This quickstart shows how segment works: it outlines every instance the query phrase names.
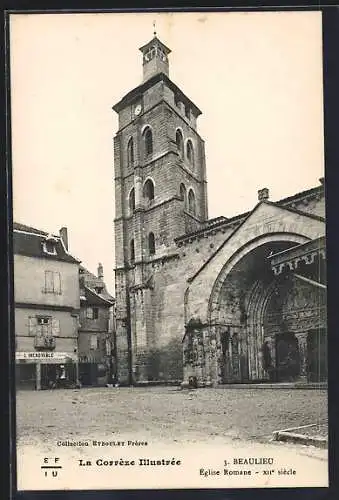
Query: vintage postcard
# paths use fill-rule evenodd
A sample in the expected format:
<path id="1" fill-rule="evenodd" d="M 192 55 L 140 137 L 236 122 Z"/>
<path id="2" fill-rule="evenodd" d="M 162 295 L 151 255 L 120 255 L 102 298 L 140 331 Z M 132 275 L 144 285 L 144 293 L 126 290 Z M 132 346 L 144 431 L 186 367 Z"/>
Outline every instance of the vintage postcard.
<path id="1" fill-rule="evenodd" d="M 327 350 L 325 210 L 322 37 L 322 15 L 320 11 L 280 12 L 16 13 L 9 14 L 13 196 L 13 248 L 14 254 L 17 490 L 328 487 Z"/>

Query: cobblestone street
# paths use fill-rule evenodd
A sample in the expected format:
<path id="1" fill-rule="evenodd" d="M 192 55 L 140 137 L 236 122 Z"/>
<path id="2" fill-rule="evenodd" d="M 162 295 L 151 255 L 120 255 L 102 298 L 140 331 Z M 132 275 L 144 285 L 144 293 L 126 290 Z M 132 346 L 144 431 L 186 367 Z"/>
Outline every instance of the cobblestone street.
<path id="1" fill-rule="evenodd" d="M 118 439 L 122 435 L 137 439 L 172 442 L 182 442 L 207 441 L 213 438 L 229 440 L 249 440 L 264 443 L 272 439 L 272 431 L 316 423 L 327 423 L 327 395 L 325 390 L 225 389 L 210 389 L 190 391 L 181 391 L 174 387 L 155 387 L 151 388 L 96 388 L 76 390 L 32 391 L 17 391 L 17 438 L 19 444 L 32 444 L 37 441 L 63 439 L 77 440 L 99 435 L 103 438 Z"/>

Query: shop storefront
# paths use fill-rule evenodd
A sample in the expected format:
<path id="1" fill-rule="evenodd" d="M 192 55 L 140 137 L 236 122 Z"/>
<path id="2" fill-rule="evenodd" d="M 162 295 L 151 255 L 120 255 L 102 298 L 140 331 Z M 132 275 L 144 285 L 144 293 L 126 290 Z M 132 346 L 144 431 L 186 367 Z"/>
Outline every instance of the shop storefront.
<path id="1" fill-rule="evenodd" d="M 18 389 L 37 389 L 35 390 L 47 389 L 54 385 L 57 379 L 61 377 L 77 385 L 79 378 L 79 374 L 78 355 L 73 353 L 57 352 L 36 352 L 16 352 L 16 385 Z"/>

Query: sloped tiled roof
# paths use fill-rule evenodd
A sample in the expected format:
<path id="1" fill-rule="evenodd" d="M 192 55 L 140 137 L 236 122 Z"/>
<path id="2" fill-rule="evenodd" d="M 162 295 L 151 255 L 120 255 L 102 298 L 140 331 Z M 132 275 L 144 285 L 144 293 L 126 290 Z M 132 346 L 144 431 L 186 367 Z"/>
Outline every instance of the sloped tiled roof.
<path id="1" fill-rule="evenodd" d="M 99 296 L 108 301 L 113 303 L 115 300 L 114 298 L 107 290 L 105 282 L 100 278 L 96 276 L 87 269 L 83 265 L 79 265 L 79 273 L 82 280 L 81 287 L 82 285 L 94 291 L 101 286 L 102 290 Z"/>
<path id="2" fill-rule="evenodd" d="M 44 231 L 37 229 L 31 226 L 30 226 L 20 223 L 13 222 L 13 230 L 15 230 L 29 232 L 34 234 L 47 235 L 48 233 Z"/>
<path id="3" fill-rule="evenodd" d="M 114 300 L 112 296 L 111 299 L 109 299 L 101 294 L 98 293 L 94 290 L 86 286 L 85 285 L 84 290 L 86 301 L 86 305 L 96 306 L 94 305 L 110 307 L 114 304 Z"/>
<path id="4" fill-rule="evenodd" d="M 201 115 L 201 111 L 182 91 L 165 73 L 160 72 L 151 77 L 146 81 L 136 87 L 126 94 L 118 103 L 114 105 L 112 109 L 118 113 L 126 106 L 140 96 L 146 91 L 157 83 L 161 81 L 165 83 L 174 93 L 178 94 L 183 101 L 191 106 L 193 113 L 197 116 Z"/>
<path id="5" fill-rule="evenodd" d="M 228 218 L 223 216 L 219 216 L 215 218 L 207 220 L 201 228 L 192 232 L 183 234 L 174 240 L 178 243 L 187 240 L 193 236 L 197 236 L 203 234 L 211 229 L 217 229 L 221 227 L 233 226 L 239 224 L 248 217 L 251 211 L 247 211 Z M 270 201 L 269 203 L 273 204 L 306 216 L 320 220 L 324 220 L 324 218 L 316 215 L 293 208 L 294 203 L 299 201 L 307 197 L 319 195 L 323 195 L 324 191 L 324 186 L 320 185 L 295 194 L 293 195 L 274 202 Z"/>
<path id="6" fill-rule="evenodd" d="M 55 255 L 47 254 L 43 249 L 43 245 L 49 233 L 40 230 L 33 227 L 18 223 L 13 223 L 13 248 L 14 254 L 47 259 L 63 261 L 73 263 L 77 263 L 81 262 L 67 252 L 61 240 L 60 236 L 52 235 L 55 239 L 55 245 L 56 253 Z"/>

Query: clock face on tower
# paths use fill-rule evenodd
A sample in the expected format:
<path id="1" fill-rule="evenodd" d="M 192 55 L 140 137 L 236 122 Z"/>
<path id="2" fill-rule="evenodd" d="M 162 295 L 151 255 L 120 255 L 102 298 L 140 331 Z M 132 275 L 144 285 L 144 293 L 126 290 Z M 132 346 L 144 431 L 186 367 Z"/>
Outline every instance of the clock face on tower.
<path id="1" fill-rule="evenodd" d="M 140 104 L 139 104 L 135 106 L 134 111 L 134 113 L 137 117 L 141 112 L 142 108 Z"/>

